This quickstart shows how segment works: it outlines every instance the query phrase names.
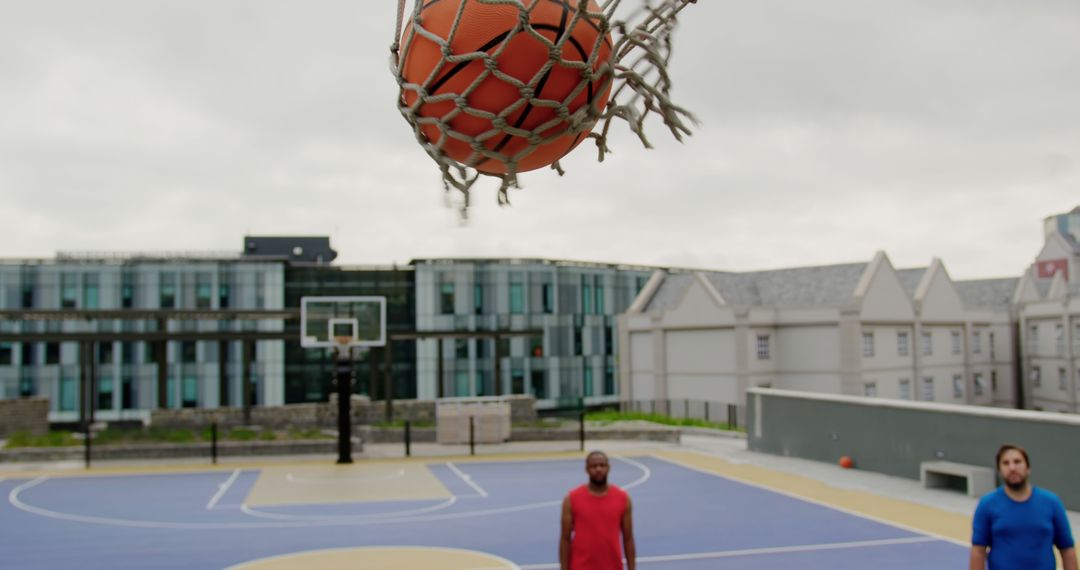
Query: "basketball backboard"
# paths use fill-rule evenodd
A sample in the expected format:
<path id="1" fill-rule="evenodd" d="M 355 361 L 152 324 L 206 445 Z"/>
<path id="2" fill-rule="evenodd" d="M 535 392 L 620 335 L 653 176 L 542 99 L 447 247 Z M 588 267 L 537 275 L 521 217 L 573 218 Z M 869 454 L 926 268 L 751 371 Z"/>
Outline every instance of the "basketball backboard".
<path id="1" fill-rule="evenodd" d="M 382 346 L 386 345 L 386 298 L 379 296 L 329 296 L 327 297 L 302 297 L 301 302 L 301 346 L 308 348 L 329 348 L 342 346 L 342 339 L 348 338 L 344 345 L 361 347 Z"/>

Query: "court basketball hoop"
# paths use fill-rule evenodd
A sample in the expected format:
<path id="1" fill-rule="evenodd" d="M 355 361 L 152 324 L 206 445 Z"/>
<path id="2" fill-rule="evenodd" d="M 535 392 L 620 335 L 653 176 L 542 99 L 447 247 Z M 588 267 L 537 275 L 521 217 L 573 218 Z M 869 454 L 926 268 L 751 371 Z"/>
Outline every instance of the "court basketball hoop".
<path id="1" fill-rule="evenodd" d="M 518 173 L 548 166 L 563 175 L 559 160 L 586 139 L 595 141 L 600 163 L 610 150 L 607 141 L 613 119 L 623 120 L 646 148 L 651 148 L 643 126 L 648 116 L 658 116 L 679 142 L 688 133 L 695 117 L 670 99 L 672 84 L 667 70 L 677 14 L 695 0 L 412 0 L 412 10 L 406 10 L 406 0 L 399 0 L 390 64 L 399 87 L 398 109 L 410 126 L 419 144 L 440 169 L 445 191 L 462 193 L 461 215 L 467 217 L 471 189 L 481 175 L 499 179 L 498 203 L 508 205 L 508 190 L 520 187 Z"/>

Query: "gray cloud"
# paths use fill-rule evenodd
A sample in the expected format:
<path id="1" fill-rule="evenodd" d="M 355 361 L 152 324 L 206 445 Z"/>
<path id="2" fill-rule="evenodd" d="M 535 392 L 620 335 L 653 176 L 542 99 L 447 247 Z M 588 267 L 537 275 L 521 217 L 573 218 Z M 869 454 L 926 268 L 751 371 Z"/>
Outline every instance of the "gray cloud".
<path id="1" fill-rule="evenodd" d="M 280 1 L 48 0 L 6 3 L 0 23 L 0 194 L 4 257 L 49 256 L 57 250 L 238 249 L 243 233 L 330 234 L 345 263 L 382 263 L 426 256 L 535 256 L 738 270 L 863 260 L 884 248 L 898 266 L 923 265 L 941 256 L 955 278 L 1017 274 L 1041 246 L 1041 218 L 1076 207 L 1080 172 L 1080 4 L 1055 1 L 898 0 L 805 2 L 794 0 L 702 0 L 687 9 L 676 38 L 674 97 L 702 119 L 693 137 L 679 145 L 657 124 L 648 151 L 622 128 L 610 142 L 616 152 L 600 165 L 589 142 L 565 159 L 566 177 L 544 170 L 526 173 L 508 208 L 495 207 L 494 182 L 481 183 L 469 225 L 460 224 L 453 209 L 446 209 L 437 170 L 416 144 L 393 104 L 397 92 L 388 67 L 395 3 L 328 0 L 300 3 Z"/>

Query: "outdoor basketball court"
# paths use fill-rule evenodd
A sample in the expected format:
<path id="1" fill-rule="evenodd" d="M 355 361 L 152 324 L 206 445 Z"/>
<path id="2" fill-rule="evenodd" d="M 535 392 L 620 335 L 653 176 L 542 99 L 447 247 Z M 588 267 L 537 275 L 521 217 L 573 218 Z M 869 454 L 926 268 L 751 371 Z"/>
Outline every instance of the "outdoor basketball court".
<path id="1" fill-rule="evenodd" d="M 217 470 L 131 471 L 92 475 L 34 473 L 0 480 L 0 568 L 163 569 L 285 569 L 321 570 L 343 568 L 558 569 L 559 506 L 566 491 L 585 481 L 581 454 L 558 454 L 546 457 L 469 459 L 367 460 L 344 466 L 315 462 L 222 468 Z M 642 568 L 684 570 L 714 568 L 958 568 L 966 564 L 968 549 L 963 540 L 965 517 L 785 475 L 685 450 L 655 450 L 612 456 L 611 481 L 628 489 L 633 499 L 639 563 Z"/>

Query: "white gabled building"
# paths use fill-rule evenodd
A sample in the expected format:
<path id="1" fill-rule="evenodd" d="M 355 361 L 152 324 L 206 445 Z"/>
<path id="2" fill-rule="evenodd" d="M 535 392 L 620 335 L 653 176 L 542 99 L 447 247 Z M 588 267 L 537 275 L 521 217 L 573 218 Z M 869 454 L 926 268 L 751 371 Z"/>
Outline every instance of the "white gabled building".
<path id="1" fill-rule="evenodd" d="M 1011 302 L 1019 281 L 1015 278 L 954 282 L 937 259 L 925 268 L 896 270 L 884 253 L 878 253 L 870 262 L 743 273 L 707 272 L 672 274 L 657 272 L 618 323 L 621 347 L 620 391 L 623 401 L 692 400 L 741 405 L 748 387 L 761 386 L 805 391 L 1012 407 L 1016 400 Z"/>
<path id="2" fill-rule="evenodd" d="M 1080 379 L 1080 284 L 1075 281 L 1080 270 L 1080 207 L 1069 212 L 1044 219 L 1044 244 L 1032 265 L 1023 275 L 1014 300 L 1019 316 L 1019 342 L 1023 356 L 1020 361 L 1025 395 L 1024 407 L 1031 409 L 1079 413 L 1077 386 Z"/>

